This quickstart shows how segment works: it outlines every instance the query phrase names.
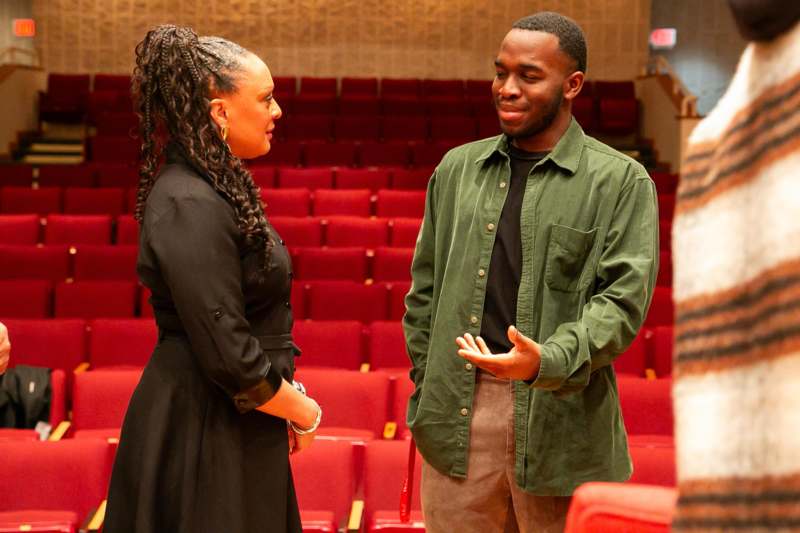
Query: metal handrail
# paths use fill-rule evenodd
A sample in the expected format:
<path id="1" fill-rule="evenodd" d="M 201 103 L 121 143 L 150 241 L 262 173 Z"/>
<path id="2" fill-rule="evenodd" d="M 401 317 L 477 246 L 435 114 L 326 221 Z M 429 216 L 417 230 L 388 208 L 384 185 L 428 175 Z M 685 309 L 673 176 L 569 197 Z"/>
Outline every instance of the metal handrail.
<path id="1" fill-rule="evenodd" d="M 9 64 L 22 64 L 17 61 L 17 54 L 21 54 L 34 60 L 32 63 L 23 63 L 26 65 L 39 67 L 41 64 L 41 60 L 39 52 L 37 49 L 30 49 L 11 46 L 0 51 L 0 65 Z"/>
<path id="2" fill-rule="evenodd" d="M 669 77 L 671 89 L 673 99 L 680 109 L 680 115 L 684 117 L 695 117 L 699 116 L 697 112 L 697 96 L 690 91 L 675 72 L 667 58 L 661 55 L 653 55 L 649 60 L 647 66 L 647 75 L 659 75 Z"/>

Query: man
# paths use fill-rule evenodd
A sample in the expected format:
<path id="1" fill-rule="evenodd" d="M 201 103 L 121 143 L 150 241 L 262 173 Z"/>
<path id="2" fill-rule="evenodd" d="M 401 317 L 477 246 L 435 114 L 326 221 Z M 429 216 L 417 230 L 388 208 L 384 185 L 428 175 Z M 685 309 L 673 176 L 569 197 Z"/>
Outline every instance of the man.
<path id="1" fill-rule="evenodd" d="M 10 355 L 10 351 L 11 347 L 6 326 L 0 322 L 0 375 L 6 371 L 8 364 Z"/>
<path id="2" fill-rule="evenodd" d="M 412 265 L 413 285 L 406 299 L 404 326 L 416 389 L 409 401 L 408 422 L 423 458 L 422 501 L 428 532 L 453 531 L 455 519 L 461 532 L 561 531 L 573 489 L 585 481 L 628 479 L 631 467 L 611 363 L 631 342 L 642 323 L 655 285 L 658 247 L 656 195 L 652 181 L 638 163 L 584 134 L 571 115 L 571 103 L 581 90 L 586 69 L 586 45 L 581 29 L 571 20 L 556 13 L 540 13 L 518 20 L 500 45 L 492 91 L 504 135 L 461 146 L 446 154 L 429 182 L 424 218 Z"/>

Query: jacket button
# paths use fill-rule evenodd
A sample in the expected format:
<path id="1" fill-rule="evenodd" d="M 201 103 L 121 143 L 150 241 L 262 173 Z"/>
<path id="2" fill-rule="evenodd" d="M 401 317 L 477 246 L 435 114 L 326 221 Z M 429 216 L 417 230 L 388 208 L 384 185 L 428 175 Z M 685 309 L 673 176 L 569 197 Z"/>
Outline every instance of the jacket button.
<path id="1" fill-rule="evenodd" d="M 460 414 L 463 416 L 467 416 L 468 414 L 468 410 L 467 408 L 463 408 L 460 410 Z"/>
<path id="2" fill-rule="evenodd" d="M 503 181 L 499 183 L 499 187 L 501 188 L 505 188 L 506 187 L 506 183 L 507 182 Z"/>
<path id="3" fill-rule="evenodd" d="M 473 316 L 470 317 L 470 323 L 474 325 L 478 323 L 478 317 L 473 315 Z"/>
<path id="4" fill-rule="evenodd" d="M 485 269 L 480 268 L 478 272 L 479 277 L 483 277 L 487 274 L 486 273 Z"/>
<path id="5" fill-rule="evenodd" d="M 291 308 L 291 306 L 290 302 L 285 302 L 285 307 L 287 308 Z"/>
<path id="6" fill-rule="evenodd" d="M 473 365 L 471 363 L 467 363 L 465 364 L 465 368 L 467 371 L 471 371 L 473 369 Z"/>
<path id="7" fill-rule="evenodd" d="M 218 320 L 222 318 L 223 314 L 222 310 L 218 309 L 219 310 L 216 310 L 213 316 L 214 316 L 214 319 L 218 321 Z"/>
<path id="8" fill-rule="evenodd" d="M 488 231 L 493 231 L 495 228 L 495 224 L 493 223 L 489 223 L 487 226 Z"/>

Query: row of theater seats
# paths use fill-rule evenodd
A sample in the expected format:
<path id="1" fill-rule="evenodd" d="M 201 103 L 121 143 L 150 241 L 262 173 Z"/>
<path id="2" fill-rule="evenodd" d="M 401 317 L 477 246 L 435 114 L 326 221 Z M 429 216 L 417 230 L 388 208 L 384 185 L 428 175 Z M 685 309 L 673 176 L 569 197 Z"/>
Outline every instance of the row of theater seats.
<path id="1" fill-rule="evenodd" d="M 84 320 L 71 318 L 59 319 L 34 319 L 11 317 L 2 313 L 2 318 L 13 333 L 16 363 L 58 369 L 68 373 L 80 367 L 99 369 L 114 367 L 144 367 L 157 340 L 157 327 L 152 319 L 126 319 L 120 318 Z M 409 363 L 400 319 L 374 321 L 369 324 L 354 320 L 301 320 L 295 322 L 293 330 L 294 340 L 304 353 L 296 360 L 299 368 L 320 367 L 350 370 L 377 369 L 395 373 L 404 373 Z M 614 367 L 619 375 L 637 377 L 667 377 L 671 375 L 673 326 L 644 327 L 629 349 L 615 360 Z"/>

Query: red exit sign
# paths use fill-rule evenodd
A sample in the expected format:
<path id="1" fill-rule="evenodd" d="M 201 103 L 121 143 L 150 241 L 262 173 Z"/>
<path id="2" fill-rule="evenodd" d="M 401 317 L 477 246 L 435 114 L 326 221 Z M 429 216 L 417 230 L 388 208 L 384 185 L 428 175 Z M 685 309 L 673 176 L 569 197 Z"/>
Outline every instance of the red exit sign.
<path id="1" fill-rule="evenodd" d="M 36 32 L 35 22 L 34 19 L 13 19 L 13 34 L 17 37 L 34 37 Z"/>
<path id="2" fill-rule="evenodd" d="M 674 28 L 657 28 L 651 32 L 649 40 L 650 44 L 653 49 L 671 49 L 675 47 L 677 39 L 677 30 Z"/>

